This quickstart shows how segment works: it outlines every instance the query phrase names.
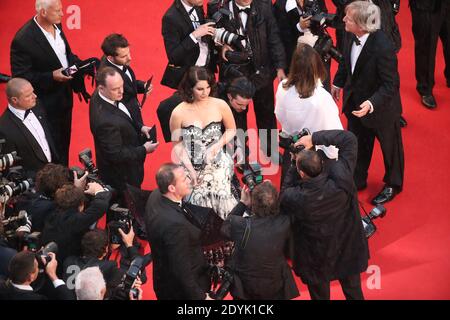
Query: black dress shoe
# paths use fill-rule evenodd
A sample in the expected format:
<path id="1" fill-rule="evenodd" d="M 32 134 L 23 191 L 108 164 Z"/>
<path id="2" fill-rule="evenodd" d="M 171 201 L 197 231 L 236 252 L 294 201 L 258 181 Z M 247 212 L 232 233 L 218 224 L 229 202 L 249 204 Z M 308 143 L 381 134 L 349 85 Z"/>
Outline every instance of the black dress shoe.
<path id="1" fill-rule="evenodd" d="M 402 116 L 400 116 L 400 127 L 403 128 L 407 126 L 407 122 L 405 118 Z"/>
<path id="2" fill-rule="evenodd" d="M 386 185 L 385 185 L 382 191 L 372 200 L 372 204 L 375 205 L 379 205 L 387 202 L 392 200 L 400 191 L 398 188 Z"/>
<path id="3" fill-rule="evenodd" d="M 426 107 L 430 109 L 435 109 L 437 106 L 435 99 L 433 95 L 424 95 L 426 96 L 422 96 L 422 104 Z"/>

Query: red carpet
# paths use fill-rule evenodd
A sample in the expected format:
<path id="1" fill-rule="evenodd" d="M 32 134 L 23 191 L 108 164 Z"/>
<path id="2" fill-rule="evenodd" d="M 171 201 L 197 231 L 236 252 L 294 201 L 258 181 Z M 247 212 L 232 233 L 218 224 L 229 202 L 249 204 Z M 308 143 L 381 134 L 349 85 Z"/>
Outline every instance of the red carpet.
<path id="1" fill-rule="evenodd" d="M 375 221 L 378 231 L 370 240 L 371 259 L 369 263 L 371 272 L 363 275 L 363 289 L 367 299 L 450 299 L 450 227 L 448 187 L 450 180 L 450 173 L 448 169 L 450 136 L 447 132 L 450 125 L 450 90 L 446 88 L 443 73 L 444 66 L 441 43 L 438 47 L 434 93 L 438 103 L 438 109 L 433 112 L 422 107 L 415 89 L 414 64 L 414 45 L 411 30 L 411 16 L 406 1 L 402 1 L 402 6 L 398 17 L 403 40 L 403 45 L 399 58 L 404 115 L 408 121 L 408 127 L 402 131 L 405 150 L 406 167 L 404 191 L 391 203 L 387 205 L 388 213 L 384 219 Z M 155 109 L 160 101 L 171 94 L 171 90 L 159 84 L 166 62 L 165 53 L 161 33 L 161 19 L 172 0 L 135 0 L 126 2 L 114 0 L 63 0 L 65 11 L 71 4 L 81 7 L 81 29 L 69 30 L 66 23 L 64 29 L 73 50 L 81 59 L 101 55 L 100 44 L 106 35 L 113 32 L 123 33 L 130 41 L 133 59 L 132 66 L 139 79 L 147 79 L 149 75 L 154 74 L 154 89 L 143 110 L 144 118 L 149 125 L 157 122 Z M 34 15 L 34 1 L 0 0 L 1 17 L 5 22 L 0 29 L 0 72 L 10 73 L 9 58 L 9 47 L 15 32 Z M 71 154 L 70 164 L 78 164 L 77 153 L 85 147 L 94 147 L 88 123 L 88 106 L 76 100 L 73 115 Z M 380 150 L 377 146 L 370 172 L 368 189 L 360 194 L 360 200 L 364 202 L 367 210 L 371 209 L 369 201 L 382 187 L 383 166 Z M 147 158 L 144 188 L 151 189 L 155 187 L 154 174 L 160 164 L 169 160 L 170 145 L 162 143 L 158 150 Z M 332 283 L 332 299 L 343 299 L 339 284 Z M 0 112 L 6 107 L 5 85 L 0 85 Z M 151 280 L 145 287 L 145 298 L 154 299 Z M 302 299 L 309 299 L 306 287 L 298 281 Z M 328 0 L 328 8 L 332 13 L 335 6 Z M 374 280 L 374 270 L 382 277 Z M 253 115 L 249 126 L 256 126 Z M 64 23 L 72 14 L 66 12 Z M 279 176 L 274 176 L 272 180 L 278 183 Z M 151 275 L 151 266 L 148 271 Z"/>

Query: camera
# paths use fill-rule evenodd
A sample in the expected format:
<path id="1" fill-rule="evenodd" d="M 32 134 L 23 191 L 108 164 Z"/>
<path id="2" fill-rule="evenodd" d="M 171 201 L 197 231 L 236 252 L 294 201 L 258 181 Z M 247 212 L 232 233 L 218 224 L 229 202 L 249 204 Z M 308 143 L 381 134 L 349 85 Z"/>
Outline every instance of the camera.
<path id="1" fill-rule="evenodd" d="M 387 211 L 385 207 L 381 205 L 378 205 L 370 211 L 368 215 L 366 212 L 366 216 L 361 218 L 366 238 L 370 238 L 376 231 L 377 229 L 374 223 L 373 222 L 374 219 L 378 218 L 382 218 L 386 215 L 386 211 Z"/>
<path id="2" fill-rule="evenodd" d="M 56 254 L 58 251 L 58 246 L 56 242 L 50 242 L 44 247 L 36 253 L 36 259 L 38 262 L 40 270 L 41 269 L 45 269 L 46 265 L 51 261 L 51 258 L 49 254 L 51 252 Z"/>
<path id="3" fill-rule="evenodd" d="M 120 207 L 117 203 L 111 206 L 109 210 L 108 215 L 109 221 L 107 225 L 108 229 L 108 233 L 110 238 L 110 243 L 115 244 L 120 244 L 122 241 L 121 236 L 118 230 L 119 228 L 126 234 L 128 234 L 131 228 L 133 220 L 129 209 Z"/>
<path id="4" fill-rule="evenodd" d="M 138 292 L 133 286 L 135 281 L 142 273 L 145 268 L 152 262 L 152 257 L 150 253 L 144 256 L 137 256 L 131 263 L 131 264 L 123 278 L 121 283 L 120 283 L 114 292 L 112 300 L 129 300 L 129 293 L 133 294 L 133 298 L 138 299 Z"/>
<path id="5" fill-rule="evenodd" d="M 22 248 L 26 246 L 28 249 L 28 251 L 35 252 L 40 248 L 41 240 L 41 232 L 35 232 L 31 233 L 28 233 L 23 236 L 22 241 Z"/>
<path id="6" fill-rule="evenodd" d="M 74 75 L 79 72 L 88 73 L 92 73 L 92 70 L 95 70 L 96 66 L 99 62 L 100 61 L 96 58 L 90 58 L 70 66 L 62 71 L 62 74 L 69 77 Z"/>
<path id="7" fill-rule="evenodd" d="M 288 135 L 288 134 L 282 131 L 279 135 L 279 146 L 284 149 L 294 154 L 298 153 L 304 149 L 304 146 L 300 145 L 301 146 L 294 146 L 294 145 L 298 140 L 304 136 L 311 135 L 311 131 L 307 128 L 303 128 L 300 133 L 292 135 Z"/>
<path id="8" fill-rule="evenodd" d="M 223 300 L 229 292 L 233 284 L 234 278 L 232 271 L 228 267 L 222 268 L 218 267 L 214 267 L 212 272 L 212 276 L 213 288 L 215 289 L 218 283 L 221 283 L 219 287 L 216 291 L 211 291 L 210 294 L 211 298 L 218 300 Z"/>
<path id="9" fill-rule="evenodd" d="M 246 165 L 244 171 L 243 170 L 242 182 L 246 185 L 247 185 L 250 191 L 252 191 L 253 190 L 255 186 L 263 182 L 263 178 L 261 166 L 257 163 L 249 163 L 251 164 Z"/>
<path id="10" fill-rule="evenodd" d="M 2 171 L 6 170 L 11 167 L 19 161 L 22 159 L 18 156 L 16 151 L 11 152 L 6 154 L 2 154 L 0 153 L 0 171 Z M 4 139 L 0 139 L 0 152 L 1 152 L 3 146 L 6 142 L 6 140 Z"/>
<path id="11" fill-rule="evenodd" d="M 1 73 L 0 74 L 0 83 L 7 83 L 11 78 L 11 76 Z"/>
<path id="12" fill-rule="evenodd" d="M 17 229 L 22 226 L 26 226 L 29 222 L 28 216 L 26 211 L 22 210 L 16 216 L 12 216 L 7 219 L 6 219 L 1 222 L 4 228 L 4 231 L 7 238 L 13 237 Z"/>

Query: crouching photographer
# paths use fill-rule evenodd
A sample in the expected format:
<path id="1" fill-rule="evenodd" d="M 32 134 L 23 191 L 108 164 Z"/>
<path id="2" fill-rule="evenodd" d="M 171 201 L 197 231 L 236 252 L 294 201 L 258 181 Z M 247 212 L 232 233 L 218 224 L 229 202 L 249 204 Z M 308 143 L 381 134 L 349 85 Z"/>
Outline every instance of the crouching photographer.
<path id="1" fill-rule="evenodd" d="M 294 147 L 303 146 L 303 150 L 293 155 L 295 163 L 288 171 L 281 190 L 280 201 L 282 212 L 292 217 L 292 227 L 294 240 L 292 257 L 294 271 L 308 287 L 312 299 L 330 300 L 330 281 L 339 280 L 346 299 L 364 299 L 361 286 L 360 273 L 366 270 L 368 263 L 369 253 L 367 240 L 364 233 L 358 204 L 356 188 L 353 179 L 357 156 L 357 140 L 352 132 L 340 130 L 325 130 L 301 137 L 296 143 Z M 335 146 L 339 149 L 339 158 L 324 170 L 321 158 L 317 151 L 312 147 L 316 145 Z"/>
<path id="2" fill-rule="evenodd" d="M 248 187 L 244 187 L 241 196 L 241 200 L 222 225 L 222 233 L 236 244 L 231 262 L 226 268 L 229 274 L 228 279 L 232 274 L 231 294 L 235 299 L 244 300 L 270 300 L 291 299 L 297 297 L 299 293 L 290 269 L 284 255 L 284 248 L 288 240 L 290 232 L 290 220 L 288 216 L 279 214 L 279 208 L 278 193 L 270 181 L 265 181 L 256 185 L 250 193 Z M 223 299 L 224 293 L 220 288 L 212 298 Z M 251 215 L 243 218 L 243 214 L 250 208 Z M 223 281 L 222 287 L 228 285 Z"/>
<path id="3" fill-rule="evenodd" d="M 52 252 L 48 252 L 44 254 L 38 254 L 28 251 L 23 251 L 16 254 L 11 260 L 9 264 L 9 280 L 0 283 L 0 300 L 45 300 L 52 298 L 59 300 L 73 300 L 74 296 L 67 288 L 64 282 L 56 274 L 57 265 L 56 255 Z M 43 269 L 50 280 L 53 284 L 53 292 L 51 297 L 36 293 L 32 286 L 37 279 L 41 269 Z"/>

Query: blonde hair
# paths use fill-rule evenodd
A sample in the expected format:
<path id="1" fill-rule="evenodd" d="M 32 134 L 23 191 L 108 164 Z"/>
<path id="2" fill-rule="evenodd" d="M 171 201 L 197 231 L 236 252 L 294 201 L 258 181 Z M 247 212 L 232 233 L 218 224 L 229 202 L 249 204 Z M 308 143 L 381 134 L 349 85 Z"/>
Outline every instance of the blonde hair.
<path id="1" fill-rule="evenodd" d="M 355 1 L 347 5 L 345 10 L 346 14 L 351 9 L 354 13 L 352 17 L 356 24 L 366 31 L 372 33 L 381 28 L 381 19 L 380 8 L 376 5 L 371 2 L 367 1 Z"/>
<path id="2" fill-rule="evenodd" d="M 45 10 L 49 8 L 48 7 L 52 5 L 56 0 L 36 0 L 35 6 L 37 14 L 38 12 L 39 14 L 40 10 L 45 9 Z"/>

